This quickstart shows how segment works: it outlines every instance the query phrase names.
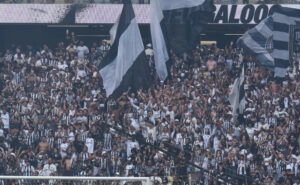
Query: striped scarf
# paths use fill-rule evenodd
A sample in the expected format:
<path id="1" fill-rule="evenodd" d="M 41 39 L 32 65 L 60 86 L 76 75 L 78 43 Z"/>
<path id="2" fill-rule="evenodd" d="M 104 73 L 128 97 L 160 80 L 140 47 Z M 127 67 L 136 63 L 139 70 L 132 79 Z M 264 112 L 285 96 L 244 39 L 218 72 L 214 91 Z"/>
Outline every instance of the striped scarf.
<path id="1" fill-rule="evenodd" d="M 112 137 L 110 133 L 105 133 L 104 136 L 104 143 L 103 147 L 105 151 L 110 151 L 112 147 L 111 148 L 112 141 Z"/>

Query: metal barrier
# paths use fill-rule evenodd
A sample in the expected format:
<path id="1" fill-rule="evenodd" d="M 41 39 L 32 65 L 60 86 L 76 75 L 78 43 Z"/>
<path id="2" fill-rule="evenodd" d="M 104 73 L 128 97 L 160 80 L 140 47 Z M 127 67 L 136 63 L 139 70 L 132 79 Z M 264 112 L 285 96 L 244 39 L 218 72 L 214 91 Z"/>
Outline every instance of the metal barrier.
<path id="1" fill-rule="evenodd" d="M 152 183 L 149 177 L 87 177 L 69 176 L 0 176 L 0 180 L 19 180 L 24 181 L 26 182 L 21 184 L 33 184 L 31 183 L 26 183 L 27 179 L 28 181 L 33 180 L 42 180 L 40 181 L 49 180 L 70 181 L 74 181 L 74 183 L 79 181 L 120 181 L 140 181 L 145 183 L 145 185 L 152 185 Z"/>

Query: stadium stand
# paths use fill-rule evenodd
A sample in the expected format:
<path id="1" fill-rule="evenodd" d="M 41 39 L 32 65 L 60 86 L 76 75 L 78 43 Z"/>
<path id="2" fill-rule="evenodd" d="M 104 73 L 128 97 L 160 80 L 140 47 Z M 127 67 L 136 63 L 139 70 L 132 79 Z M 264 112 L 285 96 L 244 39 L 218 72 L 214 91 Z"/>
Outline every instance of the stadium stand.
<path id="1" fill-rule="evenodd" d="M 7 48 L 0 59 L 0 103 L 1 109 L 0 130 L 1 144 L 0 175 L 43 176 L 47 175 L 86 176 L 156 176 L 157 184 L 168 182 L 172 184 L 181 184 L 188 183 L 188 178 L 191 174 L 196 184 L 213 182 L 239 184 L 246 181 L 255 184 L 298 183 L 300 154 L 299 145 L 299 111 L 300 107 L 299 96 L 299 58 L 295 57 L 283 84 L 276 84 L 271 72 L 259 66 L 254 58 L 245 54 L 232 43 L 224 48 L 218 48 L 214 45 L 198 45 L 186 59 L 172 53 L 171 77 L 165 84 L 156 79 L 155 84 L 146 92 L 140 91 L 136 94 L 128 92 L 116 100 L 106 98 L 97 67 L 109 49 L 108 41 L 95 42 L 91 45 L 87 46 L 75 36 L 57 44 L 57 48 L 49 48 L 46 44 L 41 48 L 34 48 L 30 45 Z M 230 86 L 240 69 L 242 59 L 247 61 L 246 84 L 246 97 L 247 103 L 244 119 L 239 121 L 233 121 L 228 100 Z M 150 46 L 146 50 L 148 61 L 154 72 L 152 50 Z M 15 183 L 25 184 L 24 180 Z"/>
<path id="2" fill-rule="evenodd" d="M 168 64 L 169 76 L 167 82 L 161 82 L 156 76 L 152 45 L 147 41 L 145 51 L 154 81 L 149 90 L 140 90 L 135 94 L 130 89 L 117 99 L 107 98 L 98 69 L 103 59 L 110 49 L 110 40 L 101 38 L 108 36 L 109 25 L 80 25 L 76 28 L 48 24 L 30 23 L 8 25 L 1 23 L 0 27 L 1 41 L 0 64 L 0 176 L 54 176 L 141 177 L 151 177 L 154 184 L 175 185 L 194 184 L 218 184 L 231 185 L 235 184 L 300 185 L 300 179 L 300 120 L 300 33 L 295 47 L 290 67 L 282 83 L 278 83 L 272 72 L 260 65 L 254 56 L 248 55 L 234 44 L 235 39 L 251 27 L 247 24 L 228 25 L 220 18 L 222 24 L 211 24 L 209 30 L 203 33 L 201 37 L 221 35 L 212 42 L 203 42 L 195 47 L 191 53 L 183 56 L 172 53 Z M 235 79 L 240 74 L 243 60 L 246 64 L 245 81 L 245 92 L 246 106 L 244 115 L 237 120 L 233 118 L 228 96 Z M 15 184 L 50 184 L 72 184 L 76 185 L 97 184 L 114 185 L 119 183 L 113 182 L 78 181 L 10 180 L 0 180 L 0 185 Z M 231 4 L 299 4 L 300 0 L 216 0 L 215 3 L 224 5 Z M 119 0 L 70 1 L 60 0 L 5 0 L 0 3 L 92 3 L 119 4 Z M 136 4 L 147 4 L 150 0 L 132 0 Z M 143 39 L 149 41 L 149 31 L 142 31 Z M 145 23 L 140 30 L 150 30 Z M 119 184 L 142 184 L 123 181 Z M 105 36 L 87 38 L 91 35 L 101 35 Z M 235 36 L 224 36 L 231 33 Z M 259 22 L 251 22 L 252 26 Z"/>

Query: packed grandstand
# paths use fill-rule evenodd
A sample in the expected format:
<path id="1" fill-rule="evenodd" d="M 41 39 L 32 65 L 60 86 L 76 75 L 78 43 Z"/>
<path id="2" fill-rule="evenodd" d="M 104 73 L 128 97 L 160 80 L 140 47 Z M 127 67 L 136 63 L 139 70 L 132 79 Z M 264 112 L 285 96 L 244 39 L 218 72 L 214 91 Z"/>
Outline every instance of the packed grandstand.
<path id="1" fill-rule="evenodd" d="M 99 69 L 111 48 L 111 39 L 99 39 L 87 42 L 69 27 L 65 39 L 56 44 L 44 43 L 40 47 L 30 44 L 12 44 L 0 53 L 0 176 L 42 176 L 149 177 L 155 185 L 215 184 L 220 185 L 248 184 L 257 185 L 263 184 L 270 185 L 300 185 L 300 67 L 300 44 L 298 40 L 285 77 L 280 79 L 274 77 L 274 72 L 262 66 L 255 56 L 250 55 L 236 44 L 236 39 L 225 43 L 207 42 L 198 42 L 191 52 L 180 54 L 170 51 L 170 59 L 167 63 L 168 75 L 166 81 L 161 81 L 156 72 L 153 47 L 151 43 L 145 44 L 146 63 L 149 67 L 153 82 L 149 88 L 135 91 L 130 87 L 117 98 L 107 96 Z M 245 66 L 245 111 L 236 119 L 228 97 L 238 76 Z M 0 185 L 21 184 L 48 185 L 61 184 L 90 185 L 142 184 L 126 181 L 81 181 L 37 180 L 4 180 L 0 178 Z M 296 0 L 281 2 L 282 1 L 254 1 L 256 3 L 300 3 Z M 246 3 L 255 3 L 251 0 L 236 1 L 217 2 L 227 4 Z M 122 1 L 107 1 L 97 3 L 117 3 Z M 146 3 L 150 2 L 141 0 L 135 3 Z M 55 3 L 41 1 L 40 3 Z"/>
<path id="2" fill-rule="evenodd" d="M 118 100 L 108 100 L 102 87 L 101 80 L 97 67 L 109 49 L 109 45 L 104 41 L 87 46 L 75 37 L 60 44 L 58 48 L 48 48 L 46 44 L 41 49 L 21 46 L 7 49 L 1 60 L 1 131 L 0 175 L 48 176 L 46 175 L 84 176 L 156 176 L 158 184 L 167 183 L 174 184 L 188 180 L 188 174 L 196 175 L 196 182 L 201 181 L 214 182 L 219 176 L 223 176 L 224 180 L 241 180 L 238 175 L 247 175 L 253 184 L 299 183 L 298 168 L 300 158 L 298 139 L 299 129 L 299 59 L 295 59 L 282 84 L 276 84 L 271 72 L 259 66 L 254 57 L 244 54 L 232 44 L 220 49 L 213 45 L 198 45 L 186 59 L 172 55 L 171 78 L 164 84 L 157 79 L 148 91 L 140 91 L 136 94 L 126 92 Z M 246 84 L 246 97 L 247 103 L 243 122 L 233 122 L 232 115 L 228 100 L 228 93 L 236 75 L 240 69 L 242 60 L 247 61 Z M 153 65 L 153 51 L 149 46 L 146 50 L 148 61 L 155 75 Z M 144 139 L 145 143 L 137 141 Z"/>

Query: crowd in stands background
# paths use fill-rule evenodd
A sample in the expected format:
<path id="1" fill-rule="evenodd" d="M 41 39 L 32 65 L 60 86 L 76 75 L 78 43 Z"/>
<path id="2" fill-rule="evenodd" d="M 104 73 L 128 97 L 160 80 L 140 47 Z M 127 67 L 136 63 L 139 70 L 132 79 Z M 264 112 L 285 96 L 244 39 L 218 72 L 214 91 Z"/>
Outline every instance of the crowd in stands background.
<path id="1" fill-rule="evenodd" d="M 106 40 L 99 41 L 87 46 L 73 34 L 66 41 L 58 43 L 57 48 L 48 48 L 47 43 L 38 49 L 31 46 L 12 46 L 0 55 L 0 107 L 1 111 L 0 128 L 0 175 L 45 176 L 49 175 L 80 176 L 154 176 L 156 184 L 188 184 L 188 177 L 191 173 L 196 184 L 225 184 L 225 182 L 242 183 L 262 184 L 282 184 L 291 185 L 300 183 L 300 147 L 299 137 L 300 125 L 300 67 L 299 58 L 295 58 L 283 83 L 277 84 L 271 72 L 258 65 L 254 57 L 246 55 L 232 43 L 224 48 L 219 48 L 215 45 L 208 46 L 199 45 L 187 56 L 183 58 L 173 53 L 171 56 L 170 77 L 164 84 L 155 77 L 155 82 L 149 90 L 141 90 L 136 93 L 126 92 L 117 100 L 107 99 L 102 84 L 98 68 L 99 64 L 110 48 Z M 243 119 L 234 120 L 228 100 L 228 95 L 235 78 L 239 73 L 242 61 L 247 64 L 246 77 L 246 107 Z M 151 45 L 147 45 L 146 53 L 148 62 L 152 69 L 153 76 L 156 76 Z M 32 181 L 6 181 L 10 184 L 32 184 Z"/>

